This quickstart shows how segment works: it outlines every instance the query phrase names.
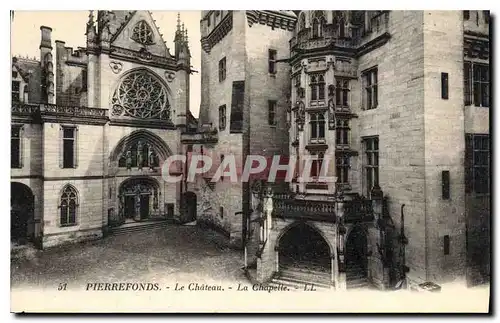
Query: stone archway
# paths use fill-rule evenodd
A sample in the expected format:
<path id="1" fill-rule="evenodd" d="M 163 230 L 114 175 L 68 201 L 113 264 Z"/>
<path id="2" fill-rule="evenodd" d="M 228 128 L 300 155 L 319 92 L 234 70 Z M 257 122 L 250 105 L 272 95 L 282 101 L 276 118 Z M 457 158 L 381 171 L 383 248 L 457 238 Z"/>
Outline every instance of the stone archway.
<path id="1" fill-rule="evenodd" d="M 359 225 L 354 225 L 348 235 L 346 241 L 345 249 L 346 261 L 346 278 L 347 288 L 350 288 L 366 286 L 367 282 L 367 256 L 368 251 L 367 238 L 367 234 L 364 228 Z"/>
<path id="2" fill-rule="evenodd" d="M 18 244 L 25 244 L 30 241 L 33 241 L 34 235 L 34 195 L 31 189 L 27 185 L 13 181 L 11 184 L 11 242 Z"/>
<path id="3" fill-rule="evenodd" d="M 119 215 L 121 222 L 134 221 L 142 221 L 151 218 L 152 214 L 157 212 L 159 209 L 159 198 L 161 194 L 157 181 L 149 177 L 133 177 L 126 180 L 120 185 L 119 192 Z"/>
<path id="4" fill-rule="evenodd" d="M 285 229 L 285 230 L 278 239 L 277 244 L 279 264 L 280 269 L 296 268 L 305 270 L 325 272 L 330 272 L 331 268 L 331 252 L 329 244 L 319 231 L 315 228 L 303 222 L 298 222 Z"/>

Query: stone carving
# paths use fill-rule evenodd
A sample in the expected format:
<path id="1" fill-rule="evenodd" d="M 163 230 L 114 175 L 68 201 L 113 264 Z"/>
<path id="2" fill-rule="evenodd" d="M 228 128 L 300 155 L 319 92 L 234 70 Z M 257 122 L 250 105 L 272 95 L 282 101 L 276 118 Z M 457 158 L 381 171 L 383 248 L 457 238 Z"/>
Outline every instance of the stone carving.
<path id="1" fill-rule="evenodd" d="M 305 106 L 303 102 L 301 100 L 298 104 L 297 123 L 299 126 L 299 130 L 303 130 L 303 126 L 305 121 Z"/>
<path id="2" fill-rule="evenodd" d="M 157 210 L 158 208 L 158 193 L 156 189 L 154 190 L 153 199 L 153 209 Z"/>
<path id="3" fill-rule="evenodd" d="M 150 169 L 154 169 L 155 159 L 155 155 L 152 147 L 149 144 L 148 161 L 148 165 Z"/>
<path id="4" fill-rule="evenodd" d="M 123 67 L 122 63 L 120 62 L 111 61 L 110 64 L 111 70 L 116 74 L 120 73 Z"/>
<path id="5" fill-rule="evenodd" d="M 172 82 L 175 78 L 175 74 L 174 72 L 166 71 L 165 70 L 165 75 L 168 82 Z"/>
<path id="6" fill-rule="evenodd" d="M 328 100 L 328 110 L 329 130 L 334 130 L 335 128 L 336 121 L 335 112 L 335 103 L 333 99 L 333 98 Z"/>
<path id="7" fill-rule="evenodd" d="M 143 151 L 143 145 L 141 141 L 139 141 L 137 145 L 137 165 L 139 170 L 141 170 L 143 165 L 144 160 Z"/>
<path id="8" fill-rule="evenodd" d="M 126 154 L 126 168 L 130 170 L 132 165 L 131 151 L 127 151 Z"/>

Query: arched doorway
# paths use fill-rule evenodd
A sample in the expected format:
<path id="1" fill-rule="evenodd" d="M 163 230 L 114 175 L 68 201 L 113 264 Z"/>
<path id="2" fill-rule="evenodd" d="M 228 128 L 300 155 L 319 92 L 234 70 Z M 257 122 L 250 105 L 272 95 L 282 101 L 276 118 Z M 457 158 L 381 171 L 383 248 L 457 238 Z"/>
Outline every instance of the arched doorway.
<path id="1" fill-rule="evenodd" d="M 119 212 L 123 222 L 140 221 L 148 219 L 157 214 L 159 214 L 159 198 L 161 194 L 158 184 L 154 179 L 146 177 L 141 177 L 137 178 L 129 178 L 120 185 L 119 194 Z"/>
<path id="2" fill-rule="evenodd" d="M 360 225 L 355 225 L 350 232 L 346 241 L 346 274 L 347 286 L 348 288 L 358 286 L 366 285 L 367 281 L 367 236 L 365 231 Z"/>
<path id="3" fill-rule="evenodd" d="M 34 238 L 34 195 L 29 187 L 21 183 L 13 182 L 11 185 L 11 242 L 18 244 L 25 244 Z"/>
<path id="4" fill-rule="evenodd" d="M 184 194 L 184 208 L 186 217 L 186 221 L 189 222 L 195 221 L 197 218 L 197 197 L 195 193 L 190 191 L 189 191 Z"/>
<path id="5" fill-rule="evenodd" d="M 314 228 L 304 223 L 299 223 L 289 228 L 281 237 L 278 242 L 279 262 L 280 269 L 297 268 L 316 271 L 329 272 L 331 269 L 330 248 L 327 242 L 319 232 Z"/>

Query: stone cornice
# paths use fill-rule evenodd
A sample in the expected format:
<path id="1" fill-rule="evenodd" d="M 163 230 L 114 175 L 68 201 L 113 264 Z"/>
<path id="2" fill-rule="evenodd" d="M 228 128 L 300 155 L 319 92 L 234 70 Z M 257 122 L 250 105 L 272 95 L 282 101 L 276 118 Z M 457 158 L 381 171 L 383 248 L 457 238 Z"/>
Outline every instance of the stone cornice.
<path id="1" fill-rule="evenodd" d="M 109 126 L 123 126 L 143 128 L 156 129 L 176 130 L 176 126 L 170 121 L 166 120 L 159 120 L 143 119 L 145 120 L 137 119 L 110 119 Z"/>
<path id="2" fill-rule="evenodd" d="M 201 39 L 201 43 L 202 47 L 205 52 L 210 53 L 211 49 L 219 42 L 232 30 L 233 24 L 233 15 L 231 10 L 228 13 L 216 27 L 211 31 L 209 35 Z"/>
<path id="3" fill-rule="evenodd" d="M 386 43 L 390 40 L 391 36 L 389 32 L 385 32 L 375 38 L 374 39 L 363 44 L 356 49 L 356 57 L 362 56 L 363 55 L 375 49 L 380 47 Z"/>
<path id="4" fill-rule="evenodd" d="M 246 13 L 248 23 L 250 27 L 254 24 L 260 24 L 269 26 L 273 28 L 277 28 L 292 31 L 295 29 L 297 18 L 275 11 L 259 10 L 247 10 Z"/>
<path id="5" fill-rule="evenodd" d="M 70 61 L 66 61 L 65 64 L 69 66 L 74 66 L 86 68 L 87 67 L 87 63 L 86 62 Z"/>
<path id="6" fill-rule="evenodd" d="M 181 67 L 178 67 L 177 63 L 174 59 L 155 55 L 146 51 L 134 51 L 129 49 L 113 46 L 112 46 L 109 54 L 110 58 L 120 59 L 122 60 L 160 68 L 172 70 L 177 70 Z"/>

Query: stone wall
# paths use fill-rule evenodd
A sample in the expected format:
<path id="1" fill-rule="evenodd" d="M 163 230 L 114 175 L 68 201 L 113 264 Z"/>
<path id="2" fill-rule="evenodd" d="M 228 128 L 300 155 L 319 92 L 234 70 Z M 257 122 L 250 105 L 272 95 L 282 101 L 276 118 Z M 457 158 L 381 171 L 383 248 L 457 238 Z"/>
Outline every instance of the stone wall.
<path id="1" fill-rule="evenodd" d="M 362 138 L 366 136 L 379 136 L 379 184 L 388 200 L 389 213 L 399 231 L 400 207 L 405 203 L 405 225 L 408 238 L 410 242 L 407 248 L 406 264 L 411 268 L 410 275 L 416 279 L 426 279 L 426 269 L 425 256 L 426 252 L 425 193 L 424 82 L 423 12 L 414 11 L 391 11 L 389 18 L 389 31 L 391 38 L 386 44 L 364 55 L 359 58 L 359 73 L 376 65 L 378 69 L 378 107 L 371 110 L 361 110 L 362 91 L 360 82 L 354 82 L 351 95 L 355 111 L 359 116 L 359 120 L 352 132 L 352 148 L 361 153 L 353 163 L 353 176 L 361 179 L 361 192 L 366 195 L 367 191 L 364 171 L 362 167 L 364 158 Z"/>
<path id="2" fill-rule="evenodd" d="M 427 246 L 426 254 L 427 272 L 427 280 L 442 282 L 455 281 L 463 281 L 465 275 L 466 231 L 465 233 L 464 174 L 463 162 L 465 145 L 464 141 L 463 78 L 463 28 L 461 11 L 424 11 L 424 75 L 425 97 L 424 102 L 425 174 L 425 183 Z M 450 171 L 450 200 L 442 200 L 442 183 L 441 173 L 445 170 Z M 449 99 L 441 99 L 441 75 L 448 72 Z M 450 250 L 448 255 L 444 254 L 444 235 L 450 236 Z"/>

